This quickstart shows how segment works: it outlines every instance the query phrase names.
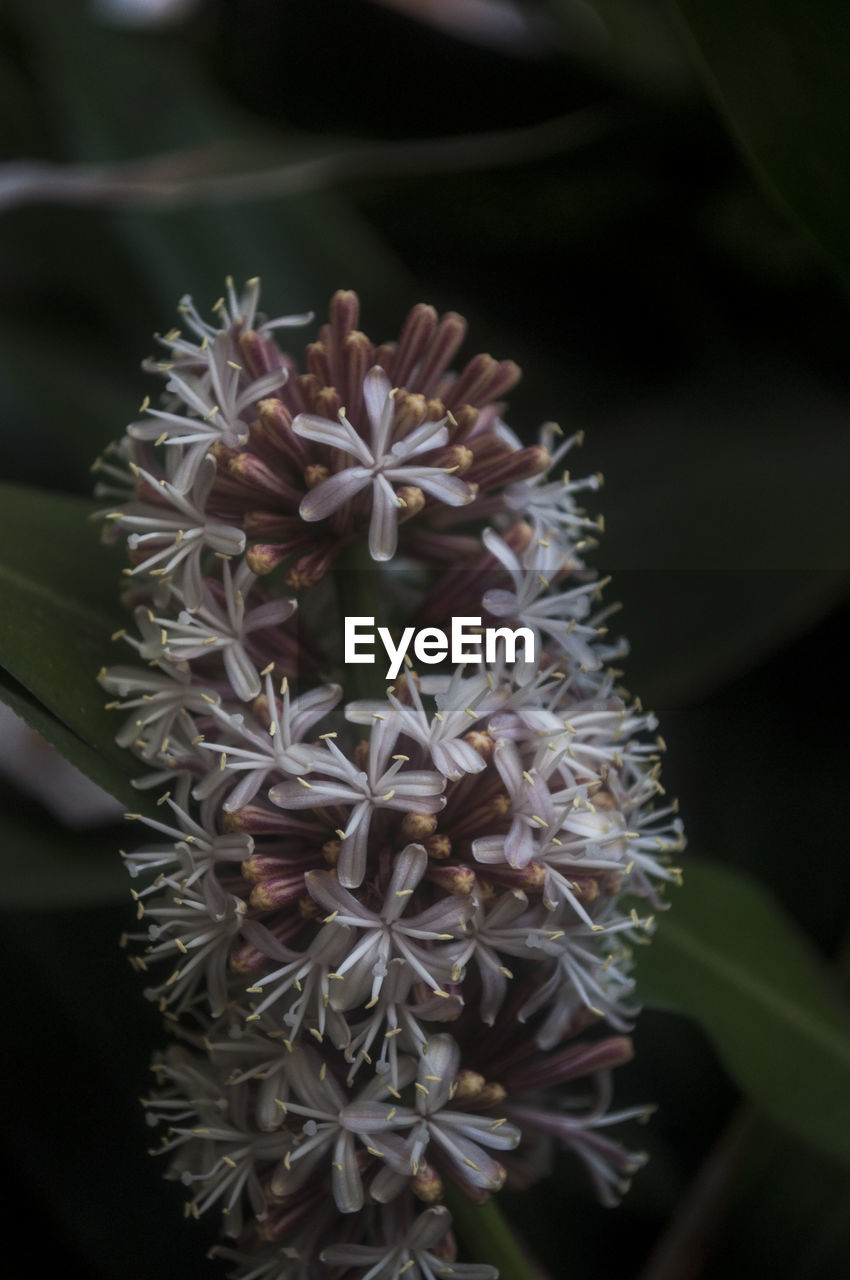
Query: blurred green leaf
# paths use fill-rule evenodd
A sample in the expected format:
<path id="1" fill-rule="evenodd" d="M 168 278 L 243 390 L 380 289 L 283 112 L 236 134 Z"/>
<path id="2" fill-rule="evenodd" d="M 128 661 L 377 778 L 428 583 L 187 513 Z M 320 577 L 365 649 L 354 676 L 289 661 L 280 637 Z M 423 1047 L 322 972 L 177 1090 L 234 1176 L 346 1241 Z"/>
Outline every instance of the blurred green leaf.
<path id="1" fill-rule="evenodd" d="M 689 1013 L 704 1026 L 733 1078 L 764 1110 L 797 1135 L 850 1163 L 850 1018 L 805 939 L 758 883 L 705 860 L 687 857 L 684 889 L 675 894 L 671 913 L 660 918 L 653 945 L 640 953 L 638 980 L 640 997 L 653 1006 Z"/>
<path id="2" fill-rule="evenodd" d="M 136 774 L 135 761 L 127 752 L 123 766 L 106 759 L 99 749 L 92 748 L 57 718 L 5 672 L 0 670 L 0 699 L 32 729 L 93 782 L 125 805 L 128 810 L 152 812 L 155 807 L 145 795 L 132 787 L 128 770 Z M 95 690 L 94 697 L 99 706 L 100 700 Z"/>
<path id="3" fill-rule="evenodd" d="M 227 273 L 239 281 L 261 274 L 266 307 L 275 314 L 319 309 L 337 287 L 357 287 L 368 305 L 398 315 L 411 284 L 395 257 L 343 196 L 327 191 L 250 207 L 220 204 L 166 212 L 29 208 L 4 214 L 0 264 L 7 289 L 0 309 L 2 405 L 6 418 L 20 427 L 9 439 L 9 474 L 84 490 L 86 467 L 103 444 L 120 433 L 142 395 L 139 362 L 152 351 L 151 331 L 170 329 L 179 297 L 192 292 L 203 311 L 221 294 Z M 183 32 L 137 33 L 94 22 L 90 4 L 75 0 L 57 6 L 45 0 L 11 6 L 22 44 L 27 47 L 29 110 L 51 125 L 34 149 L 57 161 L 124 162 L 134 156 L 197 147 L 212 154 L 239 152 L 243 164 L 253 156 L 304 157 L 308 146 L 321 151 L 323 140 L 272 130 L 238 108 L 214 85 L 200 46 Z"/>
<path id="4" fill-rule="evenodd" d="M 586 449 L 570 459 L 575 470 L 604 448 L 605 488 L 592 505 L 605 507 L 607 515 L 603 552 L 611 569 L 768 573 L 803 573 L 850 570 L 850 508 L 845 500 L 850 478 L 850 407 L 845 393 L 756 350 L 744 369 L 724 360 L 696 370 L 693 381 L 627 407 L 589 431 Z"/>
<path id="5" fill-rule="evenodd" d="M 645 93 L 655 96 L 678 94 L 690 87 L 691 73 L 668 17 L 658 0 L 565 0 L 555 0 L 550 6 L 554 16 L 562 22 L 565 47 L 579 55 L 583 53 L 609 68 L 612 74 L 634 83 Z"/>
<path id="6" fill-rule="evenodd" d="M 612 625 L 628 637 L 633 650 L 626 664 L 626 685 L 659 709 L 701 698 L 806 631 L 847 595 L 850 584 L 850 507 L 845 499 L 850 479 L 850 442 L 847 400 L 803 371 L 756 352 L 752 364 L 741 368 L 722 362 L 702 373 L 697 395 L 693 383 L 671 389 L 590 428 L 585 451 L 575 462 L 576 475 L 603 465 L 606 484 L 591 510 L 603 509 L 607 528 L 594 561 L 615 578 L 610 589 L 625 609 Z"/>
<path id="7" fill-rule="evenodd" d="M 850 586 L 850 574 L 836 571 L 743 571 L 732 569 L 616 572 L 610 591 L 624 604 L 623 614 L 615 619 L 612 629 L 626 633 L 631 647 L 625 662 L 624 684 L 655 710 L 666 713 L 672 708 L 690 705 L 720 689 L 758 663 L 806 633 L 846 597 Z"/>
<path id="8" fill-rule="evenodd" d="M 136 762 L 114 743 L 116 720 L 104 708 L 104 697 L 95 680 L 100 666 L 116 660 L 109 636 L 125 623 L 118 606 L 118 571 L 121 551 L 99 545 L 96 528 L 89 521 L 92 505 L 78 498 L 5 484 L 0 485 L 0 574 L 5 604 L 0 619 L 0 664 L 21 689 L 8 682 L 0 687 L 0 696 L 84 772 L 126 802 L 130 797 L 127 779 Z"/>
<path id="9" fill-rule="evenodd" d="M 454 1229 L 470 1257 L 474 1257 L 477 1261 L 497 1266 L 500 1280 L 549 1280 L 548 1274 L 530 1254 L 524 1241 L 492 1198 L 483 1204 L 475 1204 L 464 1195 L 449 1186 L 445 1194 L 452 1216 Z"/>
<path id="10" fill-rule="evenodd" d="M 69 832 L 54 824 L 36 822 L 11 810 L 11 806 L 5 806 L 0 823 L 0 846 L 3 850 L 3 910 L 74 908 L 127 899 L 130 891 L 128 877 L 118 851 L 118 838 L 114 827 L 87 832 Z"/>
<path id="11" fill-rule="evenodd" d="M 244 149 L 247 138 L 259 154 L 287 145 L 288 134 L 275 134 L 226 98 L 213 82 L 199 46 L 170 32 L 141 34 L 92 22 L 83 0 L 70 0 L 58 7 L 46 0 L 35 0 L 18 8 L 19 19 L 38 52 L 42 89 L 69 159 L 116 161 L 174 149 L 234 144 Z M 384 303 L 410 284 L 398 261 L 343 196 L 328 192 L 294 197 L 261 206 L 218 206 L 167 213 L 122 212 L 110 224 L 139 259 L 151 293 L 167 313 L 157 321 L 163 327 L 182 293 L 194 292 L 202 309 L 219 297 L 226 274 L 241 279 L 262 275 L 267 298 L 276 311 L 306 311 L 339 287 L 357 288 L 372 303 Z M 326 145 L 317 137 L 317 152 Z"/>
<path id="12" fill-rule="evenodd" d="M 717 102 L 763 181 L 819 242 L 846 277 L 850 274 L 850 179 L 846 160 L 850 147 L 850 114 L 847 110 L 847 86 L 850 81 L 850 14 L 840 0 L 814 0 L 801 6 L 796 0 L 751 0 L 745 5 L 732 0 L 672 0 L 696 61 Z"/>
<path id="13" fill-rule="evenodd" d="M 126 367 L 118 354 L 111 365 L 102 360 L 103 339 L 84 328 L 77 316 L 65 322 L 53 316 L 31 324 L 13 325 L 0 320 L 0 410 L 5 421 L 16 423 L 6 443 L 8 468 L 5 475 L 16 478 L 37 478 L 43 485 L 85 492 L 91 489 L 90 467 L 96 455 L 124 430 L 146 389 L 139 366 L 143 350 L 127 356 Z M 14 251 L 8 244 L 5 251 L 10 257 Z M 24 253 L 19 241 L 15 246 L 19 253 Z M 43 376 L 49 363 L 50 378 Z M 62 264 L 54 263 L 58 273 Z"/>

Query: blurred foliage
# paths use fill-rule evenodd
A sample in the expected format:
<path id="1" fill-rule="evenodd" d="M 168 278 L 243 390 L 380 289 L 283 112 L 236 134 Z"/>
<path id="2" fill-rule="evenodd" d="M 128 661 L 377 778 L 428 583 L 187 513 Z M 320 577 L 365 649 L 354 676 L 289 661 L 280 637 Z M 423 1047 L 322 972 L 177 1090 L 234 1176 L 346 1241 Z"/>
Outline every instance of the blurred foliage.
<path id="1" fill-rule="evenodd" d="M 104 710 L 104 695 L 94 681 L 102 665 L 116 662 L 116 645 L 109 639 L 126 626 L 116 593 L 122 559 L 121 548 L 101 549 L 97 569 L 93 571 L 91 555 L 96 536 L 90 521 L 93 506 L 74 497 L 29 490 L 22 486 L 0 485 L 0 520 L 3 530 L 0 573 L 6 607 L 0 620 L 0 647 L 5 675 L 20 687 L 11 689 L 8 702 L 18 714 L 99 785 L 125 799 L 130 795 L 126 779 L 137 763 L 114 743 L 115 718 Z M 30 526 L 23 546 L 15 538 L 15 530 Z"/>
<path id="2" fill-rule="evenodd" d="M 0 783 L 0 798 L 3 808 L 0 830 L 2 834 L 2 864 L 4 875 L 3 910 L 42 910 L 59 907 L 72 909 L 125 899 L 127 894 L 126 871 L 115 854 L 125 834 L 110 824 L 97 830 L 70 833 L 56 820 L 51 821 L 37 805 L 28 804 Z"/>
<path id="3" fill-rule="evenodd" d="M 692 1021 L 648 1009 L 636 1029 L 637 1061 L 621 1073 L 625 1102 L 655 1098 L 661 1110 L 641 1136 L 653 1159 L 614 1218 L 591 1203 L 581 1173 L 564 1160 L 546 1185 L 509 1202 L 541 1258 L 559 1278 L 567 1248 L 571 1278 L 666 1280 L 712 1274 L 830 1280 L 850 1262 L 846 1175 L 822 1148 L 838 1149 L 850 1087 L 804 1035 L 827 996 L 809 949 L 831 957 L 845 936 L 850 885 L 845 819 L 850 446 L 845 283 L 849 267 L 847 11 L 834 0 L 799 7 L 790 0 L 548 0 L 533 7 L 544 35 L 535 56 L 465 44 L 365 0 L 207 0 L 191 22 L 161 31 L 108 28 L 82 0 L 9 0 L 0 14 L 0 160 L 122 163 L 200 147 L 223 174 L 324 155 L 346 137 L 376 153 L 360 175 L 322 176 L 297 196 L 206 203 L 171 211 L 31 204 L 0 214 L 0 391 L 6 480 L 41 487 L 0 493 L 3 698 L 91 776 L 137 809 L 93 675 L 112 655 L 117 567 L 86 520 L 90 461 L 133 415 L 146 387 L 138 366 L 184 291 L 206 309 L 226 276 L 262 275 L 269 309 L 321 312 L 327 294 L 343 285 L 361 291 L 366 329 L 383 339 L 421 296 L 468 314 L 474 342 L 525 366 L 509 419 L 526 436 L 553 414 L 588 436 L 574 469 L 604 470 L 607 532 L 597 561 L 625 603 L 621 626 L 634 645 L 626 682 L 655 705 L 671 748 L 665 772 L 695 847 L 713 850 L 712 865 L 695 865 L 642 968 L 648 994 L 696 1014 L 715 1037 L 719 1055 Z M 2 944 L 16 1036 L 9 1166 L 20 1171 L 12 1214 L 64 1273 L 173 1278 L 208 1274 L 197 1225 L 180 1224 L 176 1197 L 144 1155 L 144 1130 L 133 1100 L 161 1029 L 114 949 L 133 909 L 101 904 L 121 889 L 114 828 L 67 836 L 35 804 L 3 792 L 5 885 Z M 785 1121 L 753 1120 L 725 1173 L 723 1203 L 705 1220 L 699 1260 L 674 1254 L 674 1270 L 652 1271 L 693 1198 L 739 1095 L 720 1063 Z M 381 142 L 483 132 L 489 137 L 476 164 L 387 174 L 377 157 Z M 599 123 L 582 140 L 519 157 L 492 135 L 579 112 Z M 732 965 L 773 992 L 784 1012 L 780 1027 L 728 977 Z M 764 896 L 722 867 L 746 869 L 808 936 L 805 944 Z"/>
<path id="4" fill-rule="evenodd" d="M 660 919 L 657 937 L 638 963 L 638 992 L 646 1003 L 695 1015 L 710 1034 L 734 1078 L 752 1098 L 795 1133 L 815 1143 L 850 1165 L 850 1017 L 836 991 L 830 990 L 820 964 L 762 888 L 744 878 L 691 854 L 687 860 L 687 886 L 673 895 L 671 916 Z"/>
<path id="5" fill-rule="evenodd" d="M 690 37 L 701 73 L 762 178 L 834 261 L 847 280 L 850 276 L 850 236 L 847 219 L 850 191 L 846 160 L 850 143 L 850 115 L 847 111 L 847 86 L 850 75 L 850 14 L 843 4 L 825 0 L 803 7 L 791 0 L 754 0 L 743 6 L 728 0 L 672 0 Z"/>
<path id="6" fill-rule="evenodd" d="M 795 1280 L 842 1275 L 850 1252 L 850 1175 L 846 1170 L 817 1158 L 812 1152 L 788 1141 L 783 1132 L 760 1118 L 748 1133 L 746 1147 L 733 1173 L 731 1208 L 713 1245 L 710 1264 L 731 1280 L 756 1273 L 794 1276 Z"/>

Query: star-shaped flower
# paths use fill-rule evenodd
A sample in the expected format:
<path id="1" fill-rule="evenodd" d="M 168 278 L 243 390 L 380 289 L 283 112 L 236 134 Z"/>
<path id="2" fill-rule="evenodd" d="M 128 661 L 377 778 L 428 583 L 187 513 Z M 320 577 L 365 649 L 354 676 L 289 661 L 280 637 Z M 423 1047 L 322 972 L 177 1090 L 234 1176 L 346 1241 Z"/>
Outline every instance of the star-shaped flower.
<path id="1" fill-rule="evenodd" d="M 300 414 L 293 420 L 292 429 L 297 435 L 326 445 L 356 458 L 358 465 L 346 467 L 320 482 L 300 503 L 300 516 L 307 521 L 322 521 L 371 485 L 371 515 L 369 533 L 369 549 L 373 560 L 388 561 L 394 556 L 397 544 L 398 511 L 406 505 L 396 492 L 397 486 L 412 486 L 448 505 L 461 506 L 474 500 L 474 490 L 462 480 L 439 467 L 414 464 L 409 461 L 419 455 L 444 447 L 449 441 L 447 418 L 424 422 L 395 443 L 391 443 L 394 411 L 394 393 L 387 375 L 380 366 L 374 366 L 363 381 L 363 393 L 370 429 L 370 439 L 368 445 L 341 409 L 338 421 L 311 414 Z"/>

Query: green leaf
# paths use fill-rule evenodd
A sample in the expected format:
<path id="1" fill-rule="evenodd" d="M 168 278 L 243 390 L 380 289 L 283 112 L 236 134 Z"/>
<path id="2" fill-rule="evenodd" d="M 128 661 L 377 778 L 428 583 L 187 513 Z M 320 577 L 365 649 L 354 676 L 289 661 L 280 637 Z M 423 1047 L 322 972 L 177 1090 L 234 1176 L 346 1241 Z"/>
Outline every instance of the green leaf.
<path id="1" fill-rule="evenodd" d="M 645 93 L 657 97 L 680 94 L 689 87 L 690 68 L 665 12 L 654 0 L 550 0 L 549 8 L 560 28 L 564 46 L 573 56 L 584 57 L 608 70 L 611 75 L 635 84 Z"/>
<path id="2" fill-rule="evenodd" d="M 142 811 L 153 814 L 155 806 L 144 794 L 133 787 L 128 772 L 135 774 L 141 770 L 138 764 L 128 753 L 120 766 L 105 758 L 100 751 L 89 746 L 4 671 L 0 671 L 0 699 L 34 731 L 93 782 L 134 812 Z"/>
<path id="3" fill-rule="evenodd" d="M 276 134 L 228 100 L 213 82 L 199 45 L 172 32 L 141 35 L 92 21 L 88 5 L 72 0 L 58 8 L 44 0 L 34 0 L 19 8 L 18 20 L 38 49 L 44 100 L 63 138 L 66 157 L 88 161 L 116 161 L 174 149 L 233 144 L 251 152 L 287 151 L 293 140 L 287 132 Z M 171 212 L 127 212 L 116 215 L 109 225 L 135 256 L 151 293 L 167 311 L 154 322 L 165 327 L 181 294 L 194 293 L 202 310 L 216 301 L 228 273 L 238 280 L 262 275 L 264 295 L 275 314 L 316 308 L 338 287 L 356 288 L 375 307 L 395 301 L 412 284 L 396 258 L 343 195 L 328 192 L 289 197 L 260 206 L 218 206 Z M 323 154 L 327 142 L 317 135 L 314 153 Z M 304 139 L 294 145 L 303 153 Z"/>
<path id="4" fill-rule="evenodd" d="M 698 67 L 738 139 L 765 184 L 799 220 L 844 273 L 850 275 L 850 174 L 846 163 L 850 147 L 850 112 L 848 108 L 850 61 L 846 8 L 836 0 L 811 0 L 806 5 L 793 0 L 672 0 Z"/>
<path id="5" fill-rule="evenodd" d="M 118 838 L 114 827 L 82 833 L 65 831 L 57 824 L 39 823 L 16 813 L 5 812 L 0 822 L 0 844 L 3 850 L 3 909 L 7 911 L 27 909 L 75 908 L 128 899 L 129 880 L 118 851 Z"/>
<path id="6" fill-rule="evenodd" d="M 122 432 L 149 387 L 138 366 L 145 349 L 120 347 L 113 315 L 102 316 L 103 331 L 114 335 L 115 356 L 110 366 L 103 361 L 104 341 L 100 331 L 87 330 L 76 317 L 24 315 L 22 323 L 12 314 L 22 303 L 13 286 L 3 301 L 0 317 L 0 410 L 5 421 L 15 423 L 15 431 L 8 434 L 6 477 L 33 481 L 46 486 L 86 493 L 91 491 L 90 467 L 95 457 Z M 32 240 L 27 244 L 7 223 L 5 245 L 0 242 L 0 272 L 8 267 L 13 256 L 22 272 L 29 268 L 31 281 L 40 270 L 61 282 L 69 297 L 75 288 L 65 261 L 57 260 L 60 243 L 68 254 L 68 219 L 54 218 L 44 227 L 50 250 L 39 236 L 38 262 Z M 51 377 L 43 376 L 48 363 Z"/>
<path id="7" fill-rule="evenodd" d="M 615 629 L 627 635 L 631 649 L 624 663 L 626 686 L 650 706 L 663 713 L 709 695 L 816 626 L 849 593 L 850 575 L 837 571 L 752 571 L 733 570 L 616 572 L 609 593 L 623 604 L 623 616 L 616 619 Z"/>
<path id="8" fill-rule="evenodd" d="M 0 577 L 5 605 L 0 616 L 0 665 L 11 678 L 0 685 L 0 697 L 88 776 L 137 810 L 140 802 L 127 780 L 139 768 L 131 755 L 113 742 L 118 722 L 104 707 L 105 698 L 95 679 L 101 666 L 116 661 L 116 650 L 109 637 L 125 623 L 118 604 L 120 550 L 99 545 L 97 530 L 89 521 L 92 505 L 78 498 L 5 484 L 0 486 Z"/>
<path id="9" fill-rule="evenodd" d="M 671 912 L 660 917 L 652 946 L 640 952 L 638 970 L 639 995 L 648 1004 L 685 1013 L 697 1019 L 709 1034 L 729 1072 L 754 1101 L 793 1132 L 844 1161 L 850 1163 L 850 1020 L 818 959 L 796 927 L 756 882 L 698 857 L 686 859 L 685 887 L 674 895 Z"/>
<path id="10" fill-rule="evenodd" d="M 703 696 L 808 630 L 846 595 L 850 584 L 846 547 L 850 544 L 850 508 L 845 497 L 850 477 L 850 440 L 846 431 L 846 403 L 802 369 L 756 352 L 751 362 L 731 373 L 725 366 L 702 373 L 698 397 L 691 382 L 670 389 L 589 430 L 587 444 L 573 464 L 576 474 L 602 468 L 606 485 L 590 510 L 603 509 L 607 526 L 594 562 L 613 577 L 609 598 L 623 601 L 624 610 L 611 626 L 628 637 L 633 651 L 625 664 L 627 686 L 660 711 Z"/>

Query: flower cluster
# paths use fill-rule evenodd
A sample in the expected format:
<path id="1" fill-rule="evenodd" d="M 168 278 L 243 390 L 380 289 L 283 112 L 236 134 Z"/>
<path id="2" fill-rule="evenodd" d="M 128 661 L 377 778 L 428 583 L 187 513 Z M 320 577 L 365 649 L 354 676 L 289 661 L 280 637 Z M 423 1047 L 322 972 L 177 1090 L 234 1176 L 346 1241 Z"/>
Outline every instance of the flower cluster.
<path id="1" fill-rule="evenodd" d="M 480 354 L 451 372 L 466 329 L 461 317 L 415 306 L 395 344 L 376 346 L 359 330 L 357 297 L 341 292 L 300 364 L 277 345 L 276 332 L 310 317 L 262 318 L 256 281 L 219 301 L 210 324 L 184 299 L 181 331 L 166 333 L 150 370 L 165 377 L 165 391 L 97 465 L 106 536 L 127 542 L 126 599 L 135 623 L 122 637 L 136 660 L 102 670 L 99 680 L 123 715 L 117 738 L 148 766 L 137 785 L 158 791 L 163 820 L 141 818 L 153 834 L 125 856 L 141 921 L 131 954 L 176 1038 L 154 1065 L 157 1085 L 145 1105 L 195 1215 L 219 1205 L 233 1246 L 217 1250 L 244 1280 L 316 1280 L 320 1277 L 495 1277 L 493 1266 L 455 1262 L 451 1198 L 484 1201 L 507 1181 L 527 1186 L 559 1144 L 583 1160 L 603 1202 L 614 1203 L 644 1159 L 607 1134 L 610 1124 L 646 1113 L 609 1111 L 611 1070 L 631 1057 L 632 946 L 646 939 L 652 919 L 622 905 L 625 897 L 657 907 L 683 841 L 680 822 L 662 794 L 656 721 L 620 688 L 614 667 L 625 646 L 608 638 L 600 582 L 583 562 L 600 527 L 576 503 L 600 479 L 571 480 L 562 461 L 577 442 L 548 423 L 537 446 L 524 447 L 500 417 L 500 399 L 518 379 L 517 366 Z M 459 615 L 531 630 L 537 661 L 512 662 L 504 642 L 491 660 L 417 671 L 411 661 L 389 689 L 342 663 L 343 616 L 369 613 L 392 631 L 410 620 L 436 627 Z"/>

